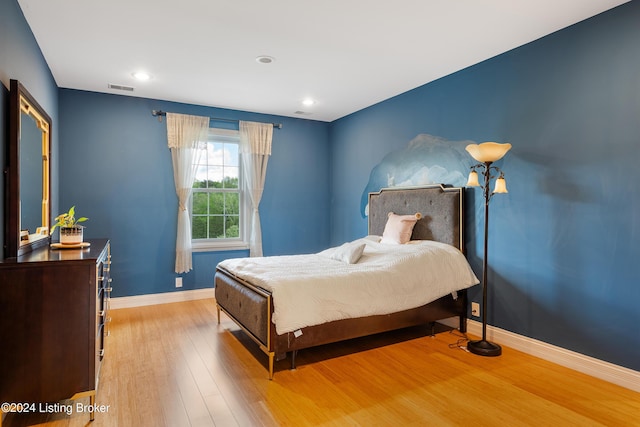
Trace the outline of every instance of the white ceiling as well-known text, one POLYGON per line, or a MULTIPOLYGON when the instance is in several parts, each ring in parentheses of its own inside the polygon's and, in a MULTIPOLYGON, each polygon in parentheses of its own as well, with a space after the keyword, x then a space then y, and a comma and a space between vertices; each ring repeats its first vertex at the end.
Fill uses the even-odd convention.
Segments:
POLYGON ((331 121, 534 40, 626 2, 617 0, 399 0, 394 2, 374 0, 99 0, 18 0, 20 5, 59 87, 118 94, 325 121, 331 121), (137 82, 131 74, 138 70, 145 70, 154 76, 148 82, 137 82), (135 92, 124 92, 107 88, 109 83, 133 87, 135 92), (259 64, 255 59, 260 54, 276 58, 272 64, 259 64), (309 108, 300 104, 304 97, 313 97, 318 102, 309 108))

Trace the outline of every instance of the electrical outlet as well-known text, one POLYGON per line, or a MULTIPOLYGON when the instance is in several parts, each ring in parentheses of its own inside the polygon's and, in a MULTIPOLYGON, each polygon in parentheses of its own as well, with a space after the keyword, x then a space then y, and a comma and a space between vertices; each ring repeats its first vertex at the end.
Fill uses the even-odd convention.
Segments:
POLYGON ((480 315, 480 308, 479 303, 475 302, 472 302, 471 305, 471 314, 474 316, 479 317, 480 315))
POLYGON ((176 277, 175 280, 175 287, 177 288, 181 288, 182 286, 182 277, 176 277))

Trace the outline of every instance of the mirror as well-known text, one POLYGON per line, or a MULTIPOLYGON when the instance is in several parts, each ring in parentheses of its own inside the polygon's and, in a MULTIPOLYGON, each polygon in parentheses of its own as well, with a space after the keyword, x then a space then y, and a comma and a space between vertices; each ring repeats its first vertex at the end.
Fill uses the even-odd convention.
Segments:
POLYGON ((51 119, 37 102, 19 81, 11 79, 10 86, 9 134, 8 148, 6 187, 5 256, 9 258, 18 256, 50 243, 49 231, 50 223, 50 163, 51 141, 51 119))

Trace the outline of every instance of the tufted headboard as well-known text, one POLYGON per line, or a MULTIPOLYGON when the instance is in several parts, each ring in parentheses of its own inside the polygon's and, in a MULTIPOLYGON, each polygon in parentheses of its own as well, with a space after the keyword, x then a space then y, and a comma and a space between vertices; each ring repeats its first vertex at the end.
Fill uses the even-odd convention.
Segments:
POLYGON ((376 193, 369 193, 369 234, 382 236, 389 212, 393 212, 400 215, 421 213, 422 217, 415 225, 412 236, 412 240, 432 240, 446 243, 463 250, 464 237, 463 232, 463 200, 464 188, 456 187, 447 188, 441 185, 423 187, 385 188, 376 193))

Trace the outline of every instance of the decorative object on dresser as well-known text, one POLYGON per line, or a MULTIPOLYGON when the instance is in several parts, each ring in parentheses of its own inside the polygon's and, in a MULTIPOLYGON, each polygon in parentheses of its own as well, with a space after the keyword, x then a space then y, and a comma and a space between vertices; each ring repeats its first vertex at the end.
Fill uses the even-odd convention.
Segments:
MULTIPOLYGON (((433 324, 437 320, 459 316, 461 331, 466 331, 466 319, 467 307, 466 286, 456 292, 445 291, 427 303, 412 305, 411 308, 387 311, 383 314, 375 314, 342 318, 302 327, 292 332, 277 333, 279 313, 274 310, 274 301, 281 295, 266 289, 254 280, 247 280, 227 269, 224 262, 217 266, 215 277, 215 291, 218 314, 223 310, 269 357, 269 379, 273 377, 274 359, 280 359, 289 354, 291 358, 291 367, 295 368, 295 357, 298 350, 349 339, 412 326, 433 324)), ((479 282, 461 253, 463 249, 463 188, 429 187, 398 188, 384 189, 377 193, 371 193, 369 199, 369 235, 382 237, 391 211, 401 215, 411 215, 415 221, 411 238, 415 244, 382 244, 390 248, 395 248, 400 252, 409 251, 411 246, 419 247, 423 244, 415 240, 430 240, 424 244, 445 246, 462 258, 466 267, 466 272, 472 276, 471 286, 479 282), (422 214, 419 220, 415 216, 416 211, 422 214)), ((407 284, 398 284, 393 270, 380 272, 377 276, 382 284, 398 290, 407 284), (395 277, 387 281, 388 275, 395 277)), ((411 281, 418 277, 422 278, 415 285, 419 288, 427 282, 440 285, 440 276, 428 278, 415 274, 411 281)), ((353 258, 349 256, 333 261, 339 268, 348 269, 353 258)), ((312 277, 298 279, 299 285, 309 288, 312 277)), ((310 297, 304 303, 315 314, 314 303, 315 299, 310 297)), ((261 263, 260 257, 232 261, 261 263)), ((377 255, 365 251, 362 258, 377 259, 377 255)), ((379 241, 365 242, 365 246, 382 245, 379 241)), ((344 245, 331 252, 345 250, 344 245)), ((356 252, 359 248, 355 246, 352 251, 356 252)))
POLYGON ((55 218, 56 222, 51 229, 51 235, 57 227, 60 227, 60 245, 72 245, 77 246, 83 244, 83 226, 77 224, 89 220, 85 217, 76 218, 75 213, 75 206, 72 206, 68 212, 60 214, 55 218))
MULTIPOLYGON (((99 379, 101 363, 105 355, 105 338, 108 334, 109 314, 109 302, 111 291, 110 269, 111 265, 110 242, 106 239, 88 239, 89 248, 60 251, 50 249, 47 245, 20 256, 0 261, 0 326, 0 344, 0 364, 2 371, 0 378, 0 402, 51 403, 66 399, 77 399, 89 397, 89 409, 94 408, 99 379)), ((92 421, 94 417, 93 411, 88 411, 92 421)))
POLYGON ((507 143, 486 142, 479 144, 469 144, 466 149, 474 159, 480 163, 473 166, 472 165, 467 184, 468 186, 479 187, 483 190, 484 204, 484 240, 483 263, 482 286, 483 295, 482 310, 482 340, 477 340, 469 341, 467 345, 467 349, 474 354, 485 356, 497 356, 501 355, 501 347, 497 344, 488 341, 486 337, 487 315, 487 264, 489 203, 493 194, 500 193, 507 193, 506 184, 503 171, 492 164, 501 159, 511 149, 511 144, 507 143), (491 174, 494 171, 499 174, 495 182, 494 192, 490 192, 491 179, 497 177, 491 174), (478 176, 478 170, 483 174, 483 183, 480 184, 478 176))

